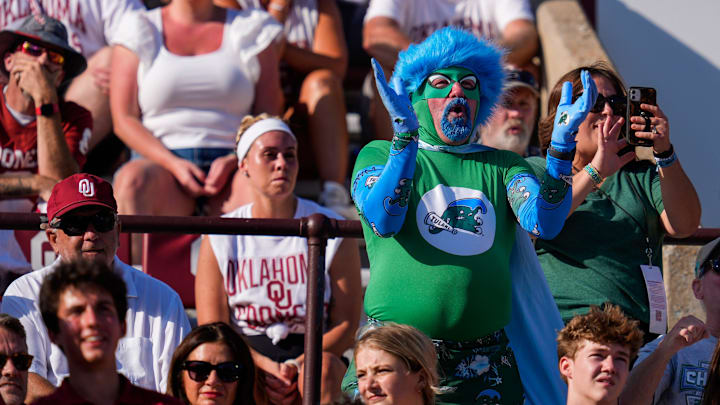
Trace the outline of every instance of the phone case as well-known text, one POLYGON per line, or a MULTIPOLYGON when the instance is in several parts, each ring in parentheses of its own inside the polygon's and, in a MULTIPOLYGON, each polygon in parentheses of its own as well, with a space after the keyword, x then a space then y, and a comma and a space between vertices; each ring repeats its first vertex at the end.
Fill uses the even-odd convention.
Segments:
MULTIPOLYGON (((632 129, 630 117, 635 116, 642 116, 653 117, 652 113, 645 111, 640 108, 640 104, 647 104, 656 105, 656 91, 654 88, 646 87, 629 87, 627 95, 627 105, 626 128, 625 134, 628 144, 639 146, 652 146, 653 142, 650 140, 642 138, 638 138, 634 135, 637 131, 632 129)), ((646 128, 639 132, 651 132, 649 126, 646 126, 646 128)))

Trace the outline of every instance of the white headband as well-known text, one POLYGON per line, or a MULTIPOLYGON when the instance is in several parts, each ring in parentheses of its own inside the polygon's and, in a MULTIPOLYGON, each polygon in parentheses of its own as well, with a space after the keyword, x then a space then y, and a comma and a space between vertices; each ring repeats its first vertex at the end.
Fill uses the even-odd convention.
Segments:
POLYGON ((270 131, 279 131, 287 133, 296 141, 296 138, 288 126, 282 120, 275 118, 268 118, 256 122, 249 127, 242 135, 236 149, 237 157, 240 162, 246 155, 250 148, 257 138, 270 131))

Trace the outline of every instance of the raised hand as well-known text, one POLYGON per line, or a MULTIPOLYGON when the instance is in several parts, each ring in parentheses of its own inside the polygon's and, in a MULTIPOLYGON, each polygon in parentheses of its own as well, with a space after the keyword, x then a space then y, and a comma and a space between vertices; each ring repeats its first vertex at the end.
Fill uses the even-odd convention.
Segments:
POLYGON ((392 87, 387 83, 383 69, 374 57, 371 61, 379 94, 390 116, 395 133, 408 133, 416 131, 419 127, 418 121, 409 98, 405 91, 400 78, 396 76, 393 80, 392 87))
POLYGON ((597 150, 591 162, 592 166, 596 168, 603 179, 615 173, 626 164, 635 159, 636 155, 634 151, 630 151, 620 156, 617 154, 628 145, 624 138, 617 138, 623 126, 625 118, 619 117, 615 120, 609 116, 600 127, 600 133, 597 139, 597 150))
POLYGON ((583 93, 573 104, 572 99, 573 89, 571 81, 563 83, 561 94, 561 98, 557 108, 551 140, 551 146, 555 149, 562 152, 568 152, 575 148, 575 137, 578 131, 580 124, 584 121, 595 102, 597 97, 597 90, 594 81, 588 71, 584 70, 581 73, 581 80, 583 87, 583 93))

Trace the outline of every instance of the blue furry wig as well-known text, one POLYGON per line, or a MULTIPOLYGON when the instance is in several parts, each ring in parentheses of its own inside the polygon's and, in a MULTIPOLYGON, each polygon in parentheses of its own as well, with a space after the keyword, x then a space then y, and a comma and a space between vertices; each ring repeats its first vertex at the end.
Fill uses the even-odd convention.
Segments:
POLYGON ((481 93, 476 121, 476 125, 483 125, 490 116, 493 108, 503 91, 505 76, 502 63, 503 52, 486 41, 478 38, 466 31, 455 27, 446 27, 436 31, 421 43, 410 45, 407 50, 400 52, 393 75, 401 78, 407 94, 415 92, 433 71, 453 66, 465 68, 473 72, 477 76, 481 93))

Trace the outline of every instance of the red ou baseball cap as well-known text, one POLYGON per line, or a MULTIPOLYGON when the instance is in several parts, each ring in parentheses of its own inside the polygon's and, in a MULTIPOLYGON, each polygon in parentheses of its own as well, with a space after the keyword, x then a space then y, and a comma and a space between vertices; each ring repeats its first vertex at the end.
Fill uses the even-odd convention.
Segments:
POLYGON ((111 184, 99 177, 91 174, 79 173, 68 177, 58 183, 54 186, 48 202, 47 210, 48 222, 51 222, 55 218, 61 216, 69 211, 80 207, 93 205, 108 208, 117 213, 117 204, 113 194, 113 190, 111 184))

